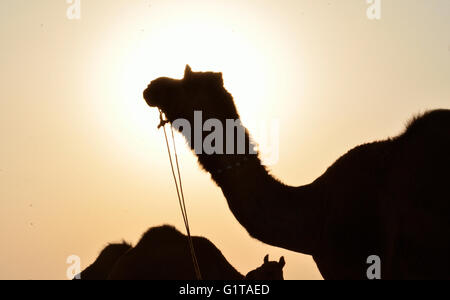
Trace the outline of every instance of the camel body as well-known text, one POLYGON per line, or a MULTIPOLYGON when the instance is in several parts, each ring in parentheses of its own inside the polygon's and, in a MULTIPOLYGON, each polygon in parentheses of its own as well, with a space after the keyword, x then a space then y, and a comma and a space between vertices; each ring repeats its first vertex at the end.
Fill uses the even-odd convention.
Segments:
MULTIPOLYGON (((321 176, 311 184, 295 187, 285 185, 269 174, 256 155, 198 154, 199 162, 221 189, 234 216, 244 226, 251 236, 265 243, 305 254, 312 255, 324 279, 367 279, 368 258, 376 254, 381 260, 382 279, 408 279, 433 278, 450 279, 450 163, 450 111, 442 109, 429 112, 411 121, 404 133, 397 137, 356 147, 338 160, 321 176)), ((144 92, 144 98, 150 106, 160 108, 172 124, 181 118, 193 123, 195 111, 202 111, 205 119, 216 119, 222 121, 240 119, 232 97, 225 89, 221 73, 193 72, 188 65, 183 79, 160 78, 153 81, 144 92)), ((187 138, 193 137, 193 130, 189 135, 177 128, 187 138)), ((252 143, 248 132, 245 142, 252 143)))
MULTIPOLYGON (((168 226, 164 226, 151 229, 145 233, 137 245, 118 260, 109 277, 110 280, 190 280, 196 279, 195 271, 191 255, 187 237, 172 227, 168 226)), ((193 242, 202 276, 206 280, 237 280, 245 278, 238 271, 231 266, 219 250, 207 239, 200 237, 193 237, 193 242)))
POLYGON ((403 134, 395 138, 356 147, 341 158, 310 186, 325 198, 324 207, 323 230, 319 246, 314 254, 314 259, 325 278, 334 279, 348 278, 359 279, 367 279, 367 258, 372 255, 380 256, 382 279, 450 279, 450 194, 448 186, 450 182, 450 110, 439 110, 429 112, 411 122, 403 134))

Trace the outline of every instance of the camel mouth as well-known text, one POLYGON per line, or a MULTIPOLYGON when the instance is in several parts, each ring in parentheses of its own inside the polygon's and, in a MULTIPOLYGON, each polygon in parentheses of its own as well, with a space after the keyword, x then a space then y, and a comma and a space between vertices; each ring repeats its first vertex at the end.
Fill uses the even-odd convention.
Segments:
POLYGON ((161 77, 150 82, 150 83, 144 91, 143 96, 145 100, 150 107, 156 107, 164 110, 164 108, 168 106, 169 103, 174 101, 174 96, 179 89, 180 81, 165 77, 161 77))
POLYGON ((143 97, 147 104, 151 107, 157 107, 157 103, 154 101, 154 95, 152 94, 151 85, 147 85, 149 86, 143 91, 143 97))

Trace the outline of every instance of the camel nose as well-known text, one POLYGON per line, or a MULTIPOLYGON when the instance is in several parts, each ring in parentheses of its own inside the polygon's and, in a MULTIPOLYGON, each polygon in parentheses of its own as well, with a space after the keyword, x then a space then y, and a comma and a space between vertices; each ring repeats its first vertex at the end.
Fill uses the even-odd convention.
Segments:
POLYGON ((143 95, 143 97, 148 105, 151 107, 155 107, 156 106, 152 101, 152 94, 151 90, 150 85, 144 90, 143 95))

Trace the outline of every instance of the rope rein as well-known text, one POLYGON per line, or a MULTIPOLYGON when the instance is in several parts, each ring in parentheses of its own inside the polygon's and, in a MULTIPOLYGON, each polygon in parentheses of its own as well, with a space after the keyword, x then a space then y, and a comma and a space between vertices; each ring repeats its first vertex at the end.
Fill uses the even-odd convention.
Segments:
POLYGON ((192 237, 190 231, 190 229, 187 212, 184 195, 182 184, 181 175, 178 157, 175 142, 174 131, 172 126, 170 126, 173 145, 174 150, 174 154, 178 177, 178 182, 175 171, 167 134, 165 126, 169 121, 163 119, 163 112, 159 109, 160 115, 160 123, 158 129, 162 127, 163 129, 170 162, 173 178, 175 183, 178 200, 183 218, 188 238, 189 246, 197 280, 202 280, 202 278, 193 243, 192 237))

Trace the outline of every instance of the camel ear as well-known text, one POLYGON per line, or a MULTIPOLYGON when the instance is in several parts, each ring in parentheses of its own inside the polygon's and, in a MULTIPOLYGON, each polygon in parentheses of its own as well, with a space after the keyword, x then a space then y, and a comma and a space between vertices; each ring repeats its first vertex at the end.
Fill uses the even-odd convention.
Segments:
POLYGON ((282 269, 285 265, 285 261, 284 256, 282 256, 279 261, 279 263, 282 269))
POLYGON ((269 255, 266 255, 264 258, 264 263, 268 263, 269 261, 269 255))
POLYGON ((188 65, 186 65, 184 76, 185 79, 191 77, 192 73, 192 70, 190 66, 188 65))

